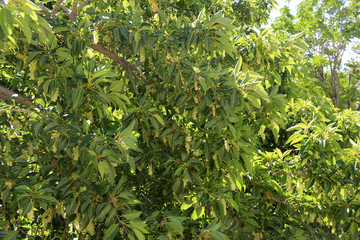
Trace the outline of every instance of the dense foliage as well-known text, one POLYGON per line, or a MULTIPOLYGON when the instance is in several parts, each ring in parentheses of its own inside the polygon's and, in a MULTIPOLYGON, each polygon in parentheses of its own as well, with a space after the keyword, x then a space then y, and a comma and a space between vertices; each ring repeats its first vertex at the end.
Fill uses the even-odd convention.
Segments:
POLYGON ((306 45, 300 34, 294 35, 259 28, 266 20, 274 1, 212 1, 144 1, 40 1, 14 0, 2 4, 0 11, 0 69, 1 73, 0 104, 0 237, 7 239, 72 239, 357 239, 360 226, 359 154, 360 150, 360 114, 351 110, 339 111, 331 101, 313 92, 303 92, 305 71, 302 63, 306 45), (238 9, 254 9, 240 13, 238 9))

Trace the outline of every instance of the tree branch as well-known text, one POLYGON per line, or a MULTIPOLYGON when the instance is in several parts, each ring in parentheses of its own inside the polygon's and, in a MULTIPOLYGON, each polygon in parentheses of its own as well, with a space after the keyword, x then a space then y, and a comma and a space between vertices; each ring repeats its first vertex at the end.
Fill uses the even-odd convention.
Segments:
POLYGON ((74 1, 73 3, 71 12, 69 16, 69 20, 73 22, 76 22, 78 11, 78 1, 74 1))
POLYGON ((78 11, 85 7, 86 6, 91 3, 91 0, 87 0, 87 1, 82 2, 84 3, 79 4, 77 8, 78 8, 78 11))
MULTIPOLYGON (((16 112, 24 113, 28 113, 28 114, 32 113, 32 111, 27 109, 11 109, 11 111, 16 112)), ((0 111, 0 115, 1 114, 7 111, 7 109, 1 109, 0 111)))
POLYGON ((123 58, 119 56, 114 52, 106 48, 101 44, 90 44, 89 47, 99 52, 113 60, 125 69, 133 68, 131 66, 136 64, 133 64, 129 62, 123 58))
POLYGON ((62 6, 60 6, 66 14, 70 14, 70 9, 68 8, 63 4, 60 5, 62 6))
POLYGON ((135 66, 135 68, 141 76, 142 78, 146 80, 146 77, 143 73, 138 66, 139 65, 134 64, 135 66))
POLYGON ((17 103, 27 106, 32 107, 37 107, 32 102, 16 93, 4 87, 0 86, 0 99, 6 100, 9 101, 13 99, 12 96, 14 95, 18 95, 16 96, 18 97, 14 98, 17 103))
POLYGON ((62 4, 64 0, 57 0, 57 1, 51 13, 52 16, 55 16, 59 9, 60 9, 61 5, 62 4))

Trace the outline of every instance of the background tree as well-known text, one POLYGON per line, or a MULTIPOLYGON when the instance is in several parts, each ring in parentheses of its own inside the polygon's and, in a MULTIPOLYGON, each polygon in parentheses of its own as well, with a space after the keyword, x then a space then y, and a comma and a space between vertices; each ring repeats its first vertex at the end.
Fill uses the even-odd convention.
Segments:
POLYGON ((312 0, 307 0, 302 2, 298 5, 298 9, 295 19, 290 13, 288 8, 282 9, 282 16, 277 18, 277 22, 273 25, 274 29, 279 29, 284 28, 290 32, 303 32, 305 40, 309 47, 307 53, 307 58, 310 60, 308 69, 318 82, 323 88, 327 96, 332 99, 336 107, 343 107, 356 106, 356 102, 348 103, 348 99, 345 95, 346 89, 350 87, 344 73, 344 65, 343 60, 344 52, 359 35, 358 23, 359 7, 358 1, 350 1, 336 0, 332 1, 312 0))
POLYGON ((235 20, 236 24, 240 26, 242 25, 248 27, 261 27, 261 25, 269 23, 268 22, 271 11, 276 5, 276 0, 256 0, 252 1, 240 0, 232 2, 232 7, 234 11, 235 20))

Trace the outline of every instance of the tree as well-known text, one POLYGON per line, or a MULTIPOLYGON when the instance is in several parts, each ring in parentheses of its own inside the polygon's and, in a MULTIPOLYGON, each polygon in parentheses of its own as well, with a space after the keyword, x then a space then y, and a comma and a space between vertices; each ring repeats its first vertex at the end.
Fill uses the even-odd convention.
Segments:
POLYGON ((242 25, 248 27, 255 27, 253 26, 259 27, 263 24, 267 24, 270 14, 271 10, 275 7, 276 1, 272 0, 254 0, 252 1, 241 0, 232 2, 232 7, 234 12, 235 18, 235 22, 240 26, 242 25))
POLYGON ((246 27, 237 27, 231 18, 236 16, 231 2, 223 1, 84 1, 51 1, 34 3, 26 0, 16 0, 2 5, 0 14, 1 36, 1 77, 0 176, 0 212, 1 236, 10 239, 20 238, 139 239, 245 239, 250 238, 279 239, 346 236, 357 237, 358 225, 355 216, 358 207, 356 199, 358 180, 354 177, 360 172, 356 165, 359 141, 359 126, 355 123, 359 116, 352 112, 340 115, 326 102, 318 108, 304 101, 293 102, 286 96, 294 87, 293 80, 297 75, 297 65, 306 46, 299 37, 246 27), (315 154, 319 150, 324 163, 331 165, 318 179, 312 175, 323 167, 322 163, 312 165, 310 160, 315 154), (334 177, 331 173, 338 168, 331 158, 334 151, 343 171, 334 177), (345 216, 340 224, 333 225, 335 209, 345 216), (327 124, 329 131, 326 139, 319 136, 320 127, 327 124), (340 132, 349 138, 342 144, 338 144, 340 132), (318 191, 306 190, 313 182, 318 184, 318 191), (331 195, 321 197, 317 194, 325 188, 331 195), (311 220, 315 216, 325 223, 320 225, 311 220), (321 118, 311 118, 314 107, 321 118), (339 202, 339 206, 332 204, 334 196, 339 202), (296 191, 286 192, 297 183, 296 191), (309 205, 314 202, 325 211, 309 205), (340 192, 338 185, 348 187, 340 192), (333 179, 327 184, 326 177, 333 179))
POLYGON ((272 28, 276 31, 285 31, 291 34, 294 34, 299 33, 295 26, 295 16, 292 15, 289 6, 284 6, 284 7, 280 9, 281 16, 277 17, 274 23, 272 23, 272 28))
POLYGON ((343 56, 345 51, 355 39, 359 37, 358 21, 359 9, 359 5, 358 1, 350 1, 336 0, 332 1, 312 0, 306 0, 299 3, 296 19, 291 15, 288 8, 282 9, 282 16, 277 19, 277 23, 273 25, 275 29, 284 28, 291 33, 298 32, 303 32, 305 40, 309 47, 307 52, 307 56, 310 61, 308 69, 323 88, 327 96, 332 99, 336 107, 343 107, 348 106, 347 101, 347 97, 341 98, 341 95, 345 95, 348 82, 345 77, 342 77, 343 61, 343 56))
MULTIPOLYGON (((341 94, 346 95, 343 97, 347 98, 347 108, 351 109, 350 108, 357 103, 358 104, 360 99, 358 93, 360 84, 359 79, 359 62, 355 61, 350 61, 346 64, 347 70, 347 74, 346 78, 347 82, 346 86, 344 90, 346 90, 341 94)), ((359 106, 358 105, 357 110, 359 110, 359 106)))

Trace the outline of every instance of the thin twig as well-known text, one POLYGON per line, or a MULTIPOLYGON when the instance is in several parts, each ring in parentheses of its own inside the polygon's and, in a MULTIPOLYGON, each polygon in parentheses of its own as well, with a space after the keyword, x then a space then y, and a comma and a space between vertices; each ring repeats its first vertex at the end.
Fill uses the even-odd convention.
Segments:
POLYGON ((134 89, 134 91, 138 96, 139 94, 139 93, 136 87, 136 85, 132 75, 132 71, 130 67, 128 71, 129 71, 129 78, 131 82, 134 89))
POLYGON ((133 76, 138 80, 141 81, 141 78, 134 73, 133 72, 133 76))
POLYGON ((142 78, 144 78, 146 81, 146 77, 137 65, 135 65, 135 69, 138 71, 142 78))
POLYGON ((128 73, 128 71, 126 71, 123 78, 123 84, 121 92, 122 94, 124 91, 124 90, 126 83, 126 77, 128 73))
MULTIPOLYGON (((11 108, 11 111, 16 112, 25 113, 29 113, 27 114, 34 113, 30 110, 26 109, 17 109, 13 108, 12 110, 11 108)), ((0 115, 1 114, 7 111, 9 109, 1 109, 0 111, 0 115)))

